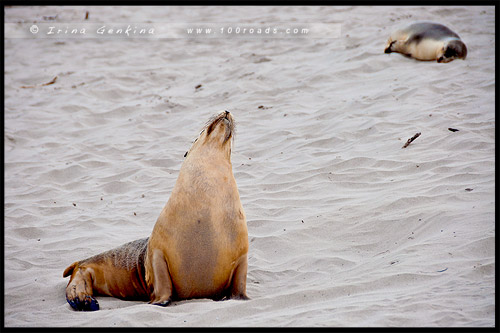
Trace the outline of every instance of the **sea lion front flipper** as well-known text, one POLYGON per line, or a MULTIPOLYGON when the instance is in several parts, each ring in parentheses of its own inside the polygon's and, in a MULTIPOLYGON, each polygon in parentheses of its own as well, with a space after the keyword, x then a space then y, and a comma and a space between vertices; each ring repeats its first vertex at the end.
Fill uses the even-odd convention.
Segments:
POLYGON ((172 284, 168 267, 167 263, 162 251, 158 249, 153 251, 152 261, 152 265, 154 278, 152 299, 151 303, 154 305, 164 306, 168 306, 171 302, 172 292, 172 284))
POLYGON ((230 294, 229 298, 232 299, 248 300, 250 299, 246 294, 246 282, 248 262, 247 261, 247 255, 241 257, 239 264, 235 267, 232 278, 230 288, 230 294))

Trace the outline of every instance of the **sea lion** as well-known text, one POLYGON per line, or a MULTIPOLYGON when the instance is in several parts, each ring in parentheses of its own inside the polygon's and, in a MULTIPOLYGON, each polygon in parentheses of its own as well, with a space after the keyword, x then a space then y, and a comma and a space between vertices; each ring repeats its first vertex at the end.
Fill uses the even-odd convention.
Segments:
POLYGON ((449 62, 455 59, 465 59, 467 55, 467 47, 456 33, 447 27, 441 24, 430 22, 416 22, 404 28, 394 31, 388 39, 385 49, 385 53, 397 52, 416 59, 426 61, 449 62))
POLYGON ((145 278, 148 285, 153 287, 151 303, 161 305, 167 305, 174 299, 204 298, 221 299, 226 298, 247 299, 246 288, 248 234, 245 216, 232 170, 230 158, 231 152, 231 141, 234 131, 234 121, 229 111, 224 111, 214 118, 201 133, 188 152, 171 195, 155 225, 148 243, 145 265, 145 278))
POLYGON ((152 304, 166 306, 173 301, 193 298, 230 299, 249 299, 246 293, 248 238, 246 219, 233 173, 230 157, 235 128, 233 117, 229 111, 223 111, 209 121, 186 154, 177 180, 170 197, 159 216, 150 237, 137 240, 87 259, 73 263, 63 272, 63 277, 71 275, 66 291, 66 299, 74 310, 94 311, 100 309, 94 295, 107 295, 125 299, 149 300, 152 304))

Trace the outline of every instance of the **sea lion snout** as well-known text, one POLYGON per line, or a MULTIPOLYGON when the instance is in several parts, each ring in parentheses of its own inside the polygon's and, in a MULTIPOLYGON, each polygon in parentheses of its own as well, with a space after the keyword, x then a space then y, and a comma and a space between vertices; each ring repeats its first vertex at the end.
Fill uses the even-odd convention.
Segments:
POLYGON ((219 113, 220 114, 215 115, 209 123, 207 127, 209 128, 214 125, 223 120, 226 121, 226 120, 230 122, 228 123, 232 123, 233 121, 233 117, 230 111, 226 110, 223 111, 219 113))
POLYGON ((226 125, 230 127, 231 131, 234 130, 233 125, 233 118, 230 112, 226 110, 223 114, 224 116, 223 120, 225 121, 226 125))
POLYGON ((223 143, 227 142, 233 135, 235 130, 235 125, 233 117, 230 111, 225 110, 220 113, 216 116, 214 120, 208 127, 207 131, 207 135, 210 135, 216 126, 220 123, 223 127, 224 135, 223 139, 223 143))
POLYGON ((224 119, 230 122, 234 121, 233 120, 232 114, 230 113, 231 112, 226 110, 222 112, 221 115, 223 118, 224 119))

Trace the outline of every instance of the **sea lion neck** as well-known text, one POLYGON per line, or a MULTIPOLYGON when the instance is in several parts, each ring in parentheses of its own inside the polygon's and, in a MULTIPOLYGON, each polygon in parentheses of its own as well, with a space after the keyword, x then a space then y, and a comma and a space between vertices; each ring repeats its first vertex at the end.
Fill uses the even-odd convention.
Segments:
POLYGON ((203 161, 204 164, 217 164, 222 165, 224 160, 231 166, 231 142, 229 141, 221 145, 220 143, 214 140, 210 140, 202 141, 202 139, 199 139, 188 152, 184 161, 185 164, 189 160, 191 161, 195 159, 203 161))

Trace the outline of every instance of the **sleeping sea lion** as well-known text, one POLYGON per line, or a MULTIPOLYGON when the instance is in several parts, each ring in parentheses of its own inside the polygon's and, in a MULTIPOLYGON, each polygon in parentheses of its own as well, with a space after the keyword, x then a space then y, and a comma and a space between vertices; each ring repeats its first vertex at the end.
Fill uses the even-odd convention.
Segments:
POLYGON ((385 53, 397 52, 416 59, 426 61, 449 62, 455 59, 465 59, 467 55, 467 47, 456 33, 447 27, 441 24, 430 22, 416 22, 404 28, 394 31, 389 38, 386 44, 385 53))

